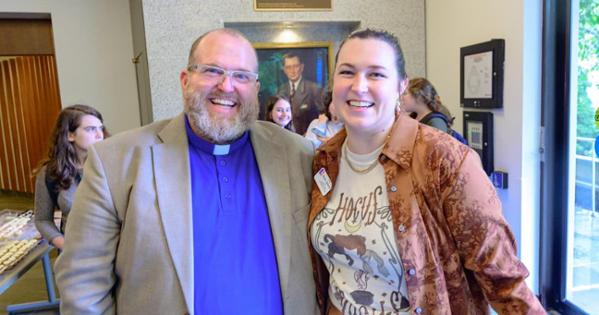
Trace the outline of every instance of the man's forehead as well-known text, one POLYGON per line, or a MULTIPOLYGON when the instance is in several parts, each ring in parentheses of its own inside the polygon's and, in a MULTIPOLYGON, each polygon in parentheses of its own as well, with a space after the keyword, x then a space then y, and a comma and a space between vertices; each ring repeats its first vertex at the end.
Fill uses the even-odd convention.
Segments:
POLYGON ((284 63, 287 64, 297 64, 301 63, 299 57, 295 56, 291 57, 284 58, 284 63))
POLYGON ((198 45, 194 53, 195 62, 210 63, 219 63, 219 61, 234 62, 242 63, 253 68, 257 66, 257 59, 255 51, 248 40, 241 36, 224 32, 214 32, 207 35, 198 45))

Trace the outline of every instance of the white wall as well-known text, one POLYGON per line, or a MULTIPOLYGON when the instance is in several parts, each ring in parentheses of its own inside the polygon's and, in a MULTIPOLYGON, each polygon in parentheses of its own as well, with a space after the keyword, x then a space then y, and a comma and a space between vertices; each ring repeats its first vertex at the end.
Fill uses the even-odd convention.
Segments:
MULTIPOLYGON (((154 0, 143 1, 145 32, 147 41, 149 70, 152 96, 153 112, 155 120, 173 116, 182 110, 181 92, 178 80, 179 73, 185 66, 189 49, 193 41, 201 34, 212 29, 222 27, 224 23, 255 22, 312 21, 316 22, 339 21, 360 21, 362 27, 384 28, 396 34, 400 39, 406 57, 408 73, 412 75, 424 75, 425 70, 424 5, 423 0, 333 0, 333 10, 321 12, 254 12, 252 0, 180 0, 176 1, 154 0)), ((321 31, 326 33, 328 29, 324 28, 321 31)), ((331 41, 340 40, 331 37, 331 41)))
POLYGON ((508 0, 504 1, 478 0, 447 1, 442 0, 426 0, 426 61, 428 77, 437 89, 443 101, 456 116, 456 128, 461 131, 463 109, 459 107, 460 86, 459 59, 460 47, 487 41, 494 38, 505 38, 504 109, 493 110, 494 118, 494 157, 495 169, 507 171, 509 175, 509 184, 508 189, 497 191, 503 204, 504 214, 513 229, 518 244, 520 257, 532 273, 527 282, 538 293, 538 268, 539 192, 540 188, 539 173, 539 142, 540 108, 541 26, 542 7, 540 0, 508 0))
POLYGON ((0 12, 41 13, 50 13, 52 21, 60 94, 63 107, 76 103, 82 103, 94 106, 103 114, 107 127, 113 133, 140 126, 139 109, 134 65, 131 60, 133 54, 129 2, 122 0, 105 0, 101 1, 85 0, 22 0, 16 1, 0 0, 0 12))

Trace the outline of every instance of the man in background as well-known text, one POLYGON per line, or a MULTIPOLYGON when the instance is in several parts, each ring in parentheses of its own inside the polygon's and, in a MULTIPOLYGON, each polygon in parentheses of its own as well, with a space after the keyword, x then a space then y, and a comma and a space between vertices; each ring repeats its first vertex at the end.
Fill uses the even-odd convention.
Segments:
POLYGON ((306 234, 313 150, 310 142, 271 123, 256 121, 258 114, 258 63, 256 53, 249 41, 235 30, 219 29, 204 34, 194 42, 190 51, 188 64, 179 76, 185 112, 172 119, 161 121, 112 137, 109 141, 90 149, 81 182, 68 221, 64 251, 56 262, 57 280, 61 295, 61 314, 297 314, 317 314, 317 308, 306 234))
POLYGON ((308 126, 313 119, 317 118, 323 107, 322 100, 322 89, 315 83, 303 78, 304 65, 298 55, 292 53, 284 54, 283 61, 283 70, 289 81, 281 85, 278 90, 278 94, 287 97, 291 102, 293 123, 297 133, 303 135, 305 134, 308 126))

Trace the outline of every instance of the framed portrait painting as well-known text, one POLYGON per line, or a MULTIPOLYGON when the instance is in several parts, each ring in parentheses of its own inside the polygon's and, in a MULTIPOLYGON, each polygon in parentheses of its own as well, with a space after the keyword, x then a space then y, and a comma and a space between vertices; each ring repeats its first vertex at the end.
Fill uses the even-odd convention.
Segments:
MULTIPOLYGON (((260 119, 265 120, 267 115, 266 103, 269 96, 283 95, 290 99, 293 114, 299 113, 303 115, 307 107, 313 114, 305 115, 304 120, 313 119, 314 109, 322 107, 321 95, 327 88, 333 65, 332 42, 301 42, 297 43, 254 43, 258 56, 260 89, 259 93, 260 109, 260 119), (309 87, 313 96, 300 98, 300 93, 309 87), (300 76, 297 94, 294 86, 291 85, 300 76), (287 64, 284 63, 287 56, 287 64)), ((301 121, 299 125, 307 125, 311 121, 301 121)), ((298 125, 296 119, 299 117, 294 117, 294 122, 298 125)))

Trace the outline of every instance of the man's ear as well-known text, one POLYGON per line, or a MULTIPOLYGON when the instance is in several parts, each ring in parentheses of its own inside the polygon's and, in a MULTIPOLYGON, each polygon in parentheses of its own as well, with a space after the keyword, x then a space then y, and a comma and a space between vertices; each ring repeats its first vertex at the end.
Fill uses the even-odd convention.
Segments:
POLYGON ((189 79, 189 74, 187 71, 183 70, 180 74, 180 83, 182 91, 185 91, 187 87, 189 79))

